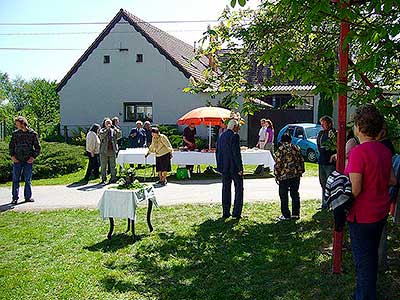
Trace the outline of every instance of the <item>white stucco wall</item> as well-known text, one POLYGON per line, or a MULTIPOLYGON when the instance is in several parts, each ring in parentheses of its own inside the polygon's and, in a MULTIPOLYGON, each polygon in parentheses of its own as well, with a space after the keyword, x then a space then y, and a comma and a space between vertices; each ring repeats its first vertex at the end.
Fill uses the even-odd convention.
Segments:
MULTIPOLYGON (((153 107, 153 124, 176 124, 177 119, 185 113, 196 107, 204 106, 209 98, 208 94, 195 95, 182 93, 182 89, 188 85, 188 79, 139 33, 135 31, 131 25, 119 22, 110 32, 60 91, 61 126, 67 126, 71 128, 79 126, 86 128, 95 122, 100 124, 105 116, 119 116, 124 134, 135 124, 131 122, 124 122, 123 102, 151 102, 153 107), (143 54, 143 63, 136 63, 136 54, 143 54), (110 64, 104 64, 103 60, 104 55, 110 55, 110 64), (118 48, 126 48, 130 50, 121 52, 118 48)), ((206 135, 206 128, 199 128, 200 135, 206 135)))

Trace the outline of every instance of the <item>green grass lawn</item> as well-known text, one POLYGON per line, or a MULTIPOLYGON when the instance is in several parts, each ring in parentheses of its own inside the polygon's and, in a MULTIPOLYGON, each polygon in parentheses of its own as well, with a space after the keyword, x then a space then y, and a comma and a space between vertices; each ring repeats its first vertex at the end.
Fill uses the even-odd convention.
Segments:
MULTIPOLYGON (((19 213, 11 211, 0 214, 0 299, 161 299, 186 300, 217 299, 330 300, 347 299, 354 287, 354 274, 350 251, 344 251, 343 262, 344 274, 332 275, 331 268, 332 217, 329 212, 315 212, 316 201, 303 202, 301 221, 277 223, 274 219, 280 214, 277 203, 245 205, 244 212, 248 217, 239 221, 219 219, 221 207, 212 205, 162 207, 153 211, 154 233, 148 233, 145 223, 145 208, 139 208, 136 232, 141 238, 136 242, 128 235, 124 233, 126 222, 122 220, 117 221, 115 235, 111 241, 105 239, 109 224, 101 220, 97 211, 85 210, 71 210, 19 213)), ((400 299, 400 229, 390 225, 388 229, 389 235, 389 251, 391 270, 379 275, 379 299, 388 300, 400 299)))
MULTIPOLYGON (((54 178, 33 180, 33 185, 66 185, 81 182, 85 175, 86 169, 82 169, 74 173, 58 176, 54 178)), ((318 176, 318 165, 314 163, 305 162, 305 168, 306 170, 304 176, 318 176)), ((265 174, 264 176, 256 175, 252 175, 257 166, 245 166, 245 178, 267 178, 271 177, 271 174, 265 174)), ((144 176, 149 177, 152 171, 152 167, 150 165, 145 169, 141 169, 137 170, 137 175, 141 180, 144 176)), ((194 179, 206 179, 212 177, 218 177, 218 175, 211 176, 202 174, 195 174, 194 179)), ((6 187, 11 186, 11 181, 6 183, 1 183, 0 187, 6 187)), ((205 165, 201 165, 201 170, 203 173, 207 166, 205 165)), ((177 166, 173 166, 173 170, 172 177, 176 171, 177 166)), ((94 183, 100 180, 93 180, 89 183, 94 183)), ((119 166, 116 167, 119 169, 119 166)))

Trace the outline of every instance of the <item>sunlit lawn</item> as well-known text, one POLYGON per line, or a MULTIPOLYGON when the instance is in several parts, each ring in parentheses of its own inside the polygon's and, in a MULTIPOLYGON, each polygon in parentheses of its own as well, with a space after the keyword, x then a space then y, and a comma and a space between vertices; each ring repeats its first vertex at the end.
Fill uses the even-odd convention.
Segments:
MULTIPOLYGON (((237 221, 219 219, 221 207, 208 205, 163 207, 153 210, 154 233, 148 233, 144 220, 145 208, 139 209, 136 230, 141 239, 135 243, 129 235, 124 233, 126 222, 122 220, 116 221, 116 233, 111 241, 105 239, 108 227, 108 223, 101 220, 97 211, 85 210, 71 210, 40 212, 4 212, 0 216, 0 299, 169 299, 174 300, 209 299, 338 300, 347 299, 354 287, 354 274, 350 251, 344 251, 343 263, 344 273, 340 275, 332 275, 331 268, 332 217, 329 212, 315 212, 316 201, 307 201, 302 204, 302 217, 300 221, 276 222, 279 211, 278 204, 260 204, 246 205, 244 209, 247 218, 237 221)), ((400 235, 398 227, 389 225, 389 252, 391 269, 379 277, 379 299, 389 300, 400 299, 400 235)))

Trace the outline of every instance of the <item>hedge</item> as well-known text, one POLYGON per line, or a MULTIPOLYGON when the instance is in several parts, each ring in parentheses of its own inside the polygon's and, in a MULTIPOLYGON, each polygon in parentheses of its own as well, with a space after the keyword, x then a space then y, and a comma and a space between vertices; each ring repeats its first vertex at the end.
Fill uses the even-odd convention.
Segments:
MULTIPOLYGON (((157 127, 159 127, 160 133, 165 134, 169 139, 171 143, 172 147, 176 149, 182 147, 183 143, 183 135, 184 134, 179 131, 177 126, 171 125, 161 125, 157 127)), ((196 137, 196 144, 197 148, 201 150, 202 149, 208 148, 208 141, 205 139, 203 139, 196 137)))
MULTIPOLYGON (((35 161, 33 171, 33 178, 35 179, 50 178, 75 172, 85 167, 87 162, 85 155, 85 151, 84 147, 65 144, 66 143, 55 143, 41 142, 42 149, 41 153, 35 161)), ((4 142, 0 142, 0 182, 11 181, 12 163, 9 156, 8 148, 8 144, 4 142)))

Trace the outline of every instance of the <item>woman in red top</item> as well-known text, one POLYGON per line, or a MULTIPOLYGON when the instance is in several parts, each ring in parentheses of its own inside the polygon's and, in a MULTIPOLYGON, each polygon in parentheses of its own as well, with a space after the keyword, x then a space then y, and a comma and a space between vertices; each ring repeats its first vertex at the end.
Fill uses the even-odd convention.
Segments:
POLYGON ((354 296, 356 300, 376 300, 376 287, 378 263, 378 247, 383 228, 389 211, 390 205, 388 187, 392 184, 396 184, 391 161, 392 156, 389 150, 376 139, 381 130, 384 121, 383 117, 374 105, 368 104, 357 109, 354 116, 355 132, 361 143, 349 152, 349 158, 345 173, 349 175, 355 200, 347 218, 349 225, 353 257, 356 269, 357 285, 354 296))

